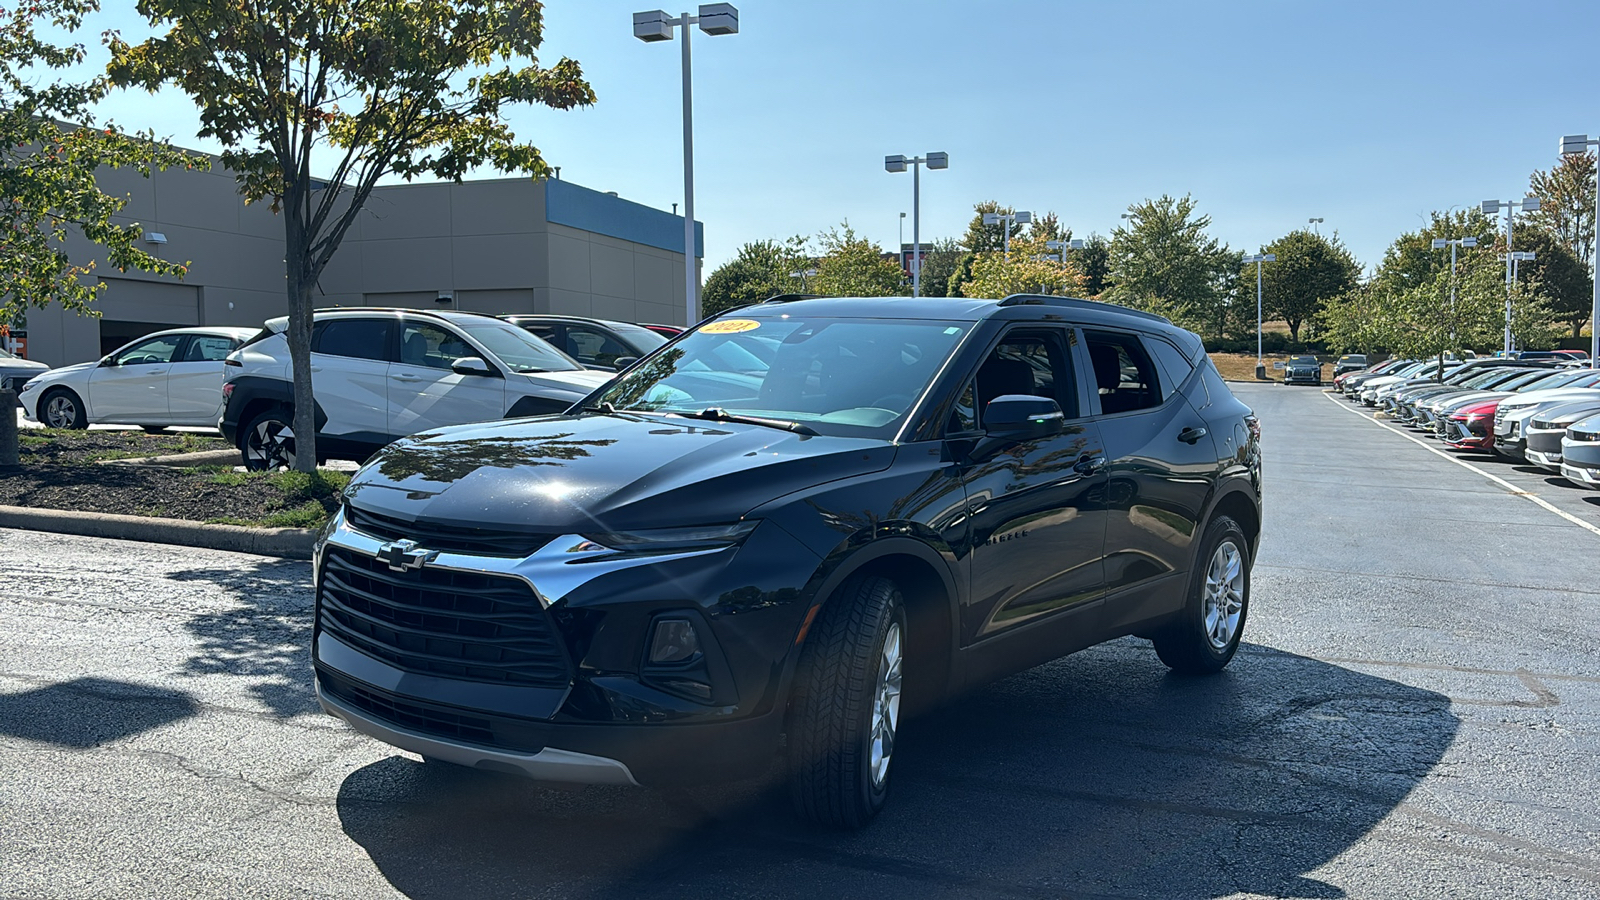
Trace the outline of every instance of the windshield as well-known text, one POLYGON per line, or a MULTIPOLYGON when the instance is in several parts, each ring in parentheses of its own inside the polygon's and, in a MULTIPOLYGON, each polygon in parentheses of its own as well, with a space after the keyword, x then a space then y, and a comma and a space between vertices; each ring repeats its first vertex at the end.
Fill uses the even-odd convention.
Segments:
POLYGON ((0 360, 15 360, 17 358, 3 348, 0 348, 0 360))
POLYGON ((1290 363, 1301 364, 1310 364, 1314 365, 1318 363, 1318 361, 1315 356, 1303 355, 1291 357, 1290 363))
POLYGON ((452 319, 454 324, 468 334, 513 371, 525 373, 580 370, 585 368, 543 340, 514 325, 490 319, 462 319, 452 319))
POLYGON ((813 318, 788 316, 780 318, 724 319, 707 324, 627 373, 594 400, 594 405, 609 403, 617 410, 691 414, 718 408, 730 414, 802 423, 822 434, 889 437, 969 329, 968 323, 918 320, 813 318))

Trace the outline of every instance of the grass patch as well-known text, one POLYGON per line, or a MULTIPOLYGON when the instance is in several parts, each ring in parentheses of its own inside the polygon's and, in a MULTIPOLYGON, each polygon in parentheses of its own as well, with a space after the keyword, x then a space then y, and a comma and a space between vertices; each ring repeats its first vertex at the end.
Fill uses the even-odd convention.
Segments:
POLYGON ((264 482, 281 493, 281 498, 274 501, 277 508, 260 517, 252 518, 223 517, 208 519, 207 523, 270 528, 302 528, 313 529, 321 527, 338 507, 340 492, 351 481, 348 473, 318 470, 312 474, 293 471, 271 472, 216 472, 207 476, 208 483, 224 486, 239 486, 255 481, 264 482))
POLYGON ((226 486, 236 486, 244 484, 253 478, 252 473, 227 470, 213 472, 207 476, 206 481, 210 484, 226 486))

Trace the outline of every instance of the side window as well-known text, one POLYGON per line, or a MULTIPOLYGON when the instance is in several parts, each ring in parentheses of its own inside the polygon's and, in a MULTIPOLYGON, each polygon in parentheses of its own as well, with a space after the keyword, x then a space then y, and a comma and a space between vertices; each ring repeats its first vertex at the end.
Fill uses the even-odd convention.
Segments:
POLYGON ((170 363, 178 346, 184 339, 184 335, 168 335, 143 341, 121 352, 116 360, 121 366, 160 364, 170 363))
POLYGON ((1148 336, 1144 339, 1144 345, 1154 358, 1160 371, 1161 397, 1163 402, 1171 396, 1187 379, 1192 372, 1194 367, 1175 346, 1162 339, 1148 336))
POLYGON ((312 347, 313 352, 350 358, 383 361, 390 359, 390 338, 394 321, 387 318, 353 319, 337 319, 317 324, 314 328, 312 347))
POLYGON ((584 364, 612 367, 618 358, 636 355, 619 342, 609 336, 599 332, 576 326, 569 326, 567 330, 566 345, 566 352, 584 364))
POLYGON ((406 365, 449 370, 455 360, 465 357, 480 356, 479 352, 457 335, 433 324, 407 320, 403 325, 399 363, 406 365))
POLYGON ((190 343, 184 355, 184 361, 222 361, 238 346, 234 340, 226 337, 196 335, 191 337, 190 343))
POLYGON ((1159 406, 1163 401, 1154 365, 1138 338, 1131 334, 1086 331, 1086 339, 1102 412, 1108 415, 1159 406))
POLYGON ((1016 394, 1054 398, 1068 419, 1078 417, 1077 392, 1067 349, 1061 333, 1053 330, 1018 329, 1011 332, 987 356, 972 379, 968 381, 957 401, 947 423, 948 432, 972 431, 982 426, 982 409, 997 396, 1016 394))
POLYGON ((543 324, 531 324, 523 327, 532 334, 541 339, 553 345, 559 345, 555 327, 551 325, 543 324))

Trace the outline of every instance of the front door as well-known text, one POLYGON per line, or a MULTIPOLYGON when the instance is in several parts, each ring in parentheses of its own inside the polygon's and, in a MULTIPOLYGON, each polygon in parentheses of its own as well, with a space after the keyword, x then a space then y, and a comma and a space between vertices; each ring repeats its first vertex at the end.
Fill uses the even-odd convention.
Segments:
POLYGON ((89 378, 88 417, 91 422, 122 424, 165 424, 169 414, 167 378, 175 353, 186 340, 186 335, 170 334, 143 339, 121 350, 110 358, 110 364, 97 367, 89 378))
POLYGON ((389 406, 391 413, 390 433, 401 436, 452 425, 489 421, 502 418, 506 412, 505 381, 503 375, 460 374, 452 371, 452 363, 459 358, 485 355, 454 333, 431 323, 406 318, 402 324, 399 360, 390 367, 389 406))
MULTIPOLYGON (((1097 425, 1084 414, 1067 328, 1031 326, 1011 329, 989 353, 962 395, 952 425, 980 434, 984 406, 999 395, 1024 394, 1055 398, 1067 419, 1062 434, 983 451, 981 438, 972 443, 977 454, 965 474, 972 550, 969 603, 963 612, 964 642, 973 643, 1074 610, 1085 609, 1104 594, 1105 514, 1100 503, 1105 483, 1104 453, 1097 425)), ((1041 647, 1046 659, 1074 648, 1062 646, 1057 654, 1041 647)))

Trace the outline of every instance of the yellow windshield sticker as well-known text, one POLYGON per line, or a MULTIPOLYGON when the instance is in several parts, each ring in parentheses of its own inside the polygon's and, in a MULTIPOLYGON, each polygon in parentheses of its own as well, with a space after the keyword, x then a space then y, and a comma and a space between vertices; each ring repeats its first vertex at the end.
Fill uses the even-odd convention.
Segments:
POLYGON ((707 324, 699 330, 703 333, 720 334, 729 334, 740 333, 754 330, 760 327, 760 323, 756 320, 742 319, 730 319, 717 321, 707 324))

